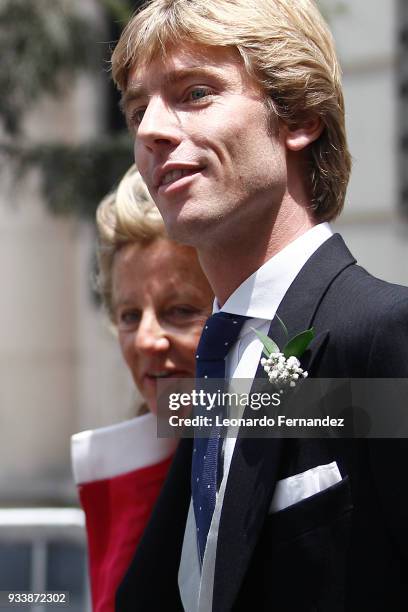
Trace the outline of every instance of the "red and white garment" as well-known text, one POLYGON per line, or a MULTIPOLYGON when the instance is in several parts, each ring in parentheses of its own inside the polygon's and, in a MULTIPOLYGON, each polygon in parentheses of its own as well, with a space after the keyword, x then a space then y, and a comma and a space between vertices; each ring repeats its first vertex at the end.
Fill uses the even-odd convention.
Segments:
POLYGON ((157 420, 153 414, 149 413, 133 419, 110 426, 75 434, 71 440, 71 449, 74 480, 78 487, 80 502, 85 513, 93 612, 114 612, 114 602, 116 590, 132 559, 168 471, 176 443, 173 439, 157 439, 157 420))

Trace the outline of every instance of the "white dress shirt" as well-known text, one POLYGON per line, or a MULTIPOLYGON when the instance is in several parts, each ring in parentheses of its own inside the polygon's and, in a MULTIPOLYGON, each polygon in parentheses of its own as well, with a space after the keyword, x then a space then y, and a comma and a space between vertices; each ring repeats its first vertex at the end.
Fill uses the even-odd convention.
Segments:
MULTIPOLYGON (((251 328, 255 328, 264 333, 268 333, 270 324, 284 296, 301 269, 314 252, 333 234, 328 223, 323 223, 315 226, 299 237, 270 259, 239 286, 220 309, 216 299, 214 303, 213 314, 219 311, 251 317, 251 320, 245 322, 240 332, 238 339, 226 357, 226 379, 230 381, 235 378, 248 379, 248 393, 262 353, 262 344, 251 328)), ((223 501, 236 439, 229 435, 224 441, 224 467, 223 478, 217 496, 216 504, 210 527, 201 572, 197 549, 194 510, 191 501, 187 520, 179 572, 179 588, 185 612, 211 612, 212 608, 214 573, 218 533, 223 501)))

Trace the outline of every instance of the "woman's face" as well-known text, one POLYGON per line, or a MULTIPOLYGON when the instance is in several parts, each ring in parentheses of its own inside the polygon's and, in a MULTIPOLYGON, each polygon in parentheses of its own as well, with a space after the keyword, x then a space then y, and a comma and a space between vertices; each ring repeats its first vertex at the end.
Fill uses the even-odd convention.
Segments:
POLYGON ((196 348, 204 322, 211 312, 213 294, 210 287, 200 267, 195 250, 175 243, 166 239, 157 239, 146 246, 131 244, 125 246, 116 253, 113 265, 112 291, 114 318, 117 326, 122 353, 136 384, 151 410, 156 413, 156 388, 158 378, 172 377, 177 378, 194 378, 196 348))

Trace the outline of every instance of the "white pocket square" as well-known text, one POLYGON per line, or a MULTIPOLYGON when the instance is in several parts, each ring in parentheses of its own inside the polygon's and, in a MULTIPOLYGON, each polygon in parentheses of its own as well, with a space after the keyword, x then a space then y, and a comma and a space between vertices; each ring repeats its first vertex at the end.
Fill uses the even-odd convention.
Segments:
POLYGON ((284 509, 296 503, 324 490, 342 480, 336 461, 331 463, 317 466, 306 471, 281 480, 277 482, 273 498, 269 509, 269 513, 274 513, 284 509))

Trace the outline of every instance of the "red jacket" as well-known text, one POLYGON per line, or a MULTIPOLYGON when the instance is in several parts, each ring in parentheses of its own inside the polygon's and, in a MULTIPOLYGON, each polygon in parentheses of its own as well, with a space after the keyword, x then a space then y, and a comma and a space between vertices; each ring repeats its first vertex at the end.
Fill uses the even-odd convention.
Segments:
POLYGON ((131 420, 107 427, 79 433, 72 437, 72 462, 75 481, 78 487, 80 502, 85 513, 93 612, 114 612, 114 599, 117 588, 132 559, 168 471, 175 446, 175 440, 158 439, 156 431, 156 417, 150 413, 131 420))

